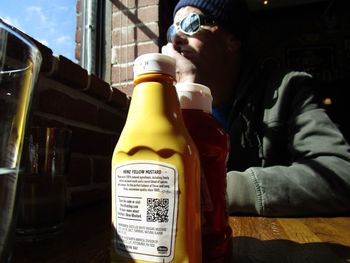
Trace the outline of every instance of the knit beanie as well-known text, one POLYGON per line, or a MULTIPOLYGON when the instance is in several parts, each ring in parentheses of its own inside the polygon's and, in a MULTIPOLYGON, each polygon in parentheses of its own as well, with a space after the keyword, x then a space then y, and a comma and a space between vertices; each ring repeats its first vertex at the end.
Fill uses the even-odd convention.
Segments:
POLYGON ((244 0, 180 0, 174 8, 173 17, 180 8, 187 6, 191 6, 195 7, 199 9, 207 16, 212 19, 217 23, 222 26, 227 30, 235 35, 239 40, 244 40, 248 32, 249 26, 249 15, 248 9, 244 0))

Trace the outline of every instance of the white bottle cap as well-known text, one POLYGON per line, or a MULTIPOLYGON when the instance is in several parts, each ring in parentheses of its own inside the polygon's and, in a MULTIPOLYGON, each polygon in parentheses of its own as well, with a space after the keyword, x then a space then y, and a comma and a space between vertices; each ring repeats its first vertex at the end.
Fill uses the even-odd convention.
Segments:
POLYGON ((184 82, 182 83, 177 83, 176 85, 176 89, 179 99, 181 108, 184 109, 198 109, 211 113, 212 111, 212 97, 210 89, 206 86, 200 84, 194 83, 184 82))
POLYGON ((134 78, 143 74, 150 73, 161 73, 169 75, 175 78, 176 74, 176 69, 175 65, 176 65, 175 59, 167 55, 162 54, 158 53, 149 53, 140 56, 135 59, 134 64, 133 70, 134 72, 134 78))

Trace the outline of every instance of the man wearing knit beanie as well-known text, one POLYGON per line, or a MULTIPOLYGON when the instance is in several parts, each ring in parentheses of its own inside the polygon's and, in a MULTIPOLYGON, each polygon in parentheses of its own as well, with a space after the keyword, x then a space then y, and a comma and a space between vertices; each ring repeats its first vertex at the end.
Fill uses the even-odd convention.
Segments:
POLYGON ((213 96, 213 113, 230 134, 230 155, 227 165, 227 194, 230 213, 254 214, 276 216, 331 215, 350 213, 350 147, 341 133, 320 106, 313 91, 314 83, 311 75, 305 72, 285 71, 271 73, 266 71, 254 61, 248 67, 243 59, 242 50, 246 42, 248 20, 247 11, 242 0, 180 0, 174 10, 174 22, 168 30, 168 44, 162 48, 162 52, 176 58, 177 82, 197 82, 209 87, 213 96))

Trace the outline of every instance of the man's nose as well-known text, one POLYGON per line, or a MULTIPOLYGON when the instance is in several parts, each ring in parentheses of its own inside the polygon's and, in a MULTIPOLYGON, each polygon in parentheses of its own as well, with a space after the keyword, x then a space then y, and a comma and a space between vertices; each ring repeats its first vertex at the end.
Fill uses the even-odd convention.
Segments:
POLYGON ((186 35, 179 31, 176 31, 171 38, 171 42, 174 46, 183 45, 188 43, 188 39, 186 35))

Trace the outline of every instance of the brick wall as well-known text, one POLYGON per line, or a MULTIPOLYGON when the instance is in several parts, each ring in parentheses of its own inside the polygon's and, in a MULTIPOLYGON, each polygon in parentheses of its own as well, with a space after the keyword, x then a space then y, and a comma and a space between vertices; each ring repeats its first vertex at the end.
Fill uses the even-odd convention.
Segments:
POLYGON ((36 42, 43 55, 43 62, 33 101, 33 112, 31 126, 47 126, 66 127, 72 130, 71 151, 71 156, 67 181, 67 207, 71 209, 103 200, 110 200, 110 165, 112 153, 125 121, 129 101, 126 95, 117 89, 113 88, 107 83, 93 75, 89 75, 84 69, 63 56, 55 57, 50 49, 36 42))
POLYGON ((81 59, 81 53, 82 29, 82 16, 83 18, 82 11, 82 0, 77 0, 76 5, 76 22, 75 41, 75 57, 79 62, 81 59))
POLYGON ((124 92, 130 96, 132 92, 132 86, 131 81, 133 77, 132 67, 134 59, 141 54, 160 51, 158 42, 159 32, 159 0, 146 0, 142 1, 130 0, 112 0, 113 7, 112 10, 112 39, 111 43, 112 47, 111 62, 112 66, 111 81, 112 86, 124 92))

